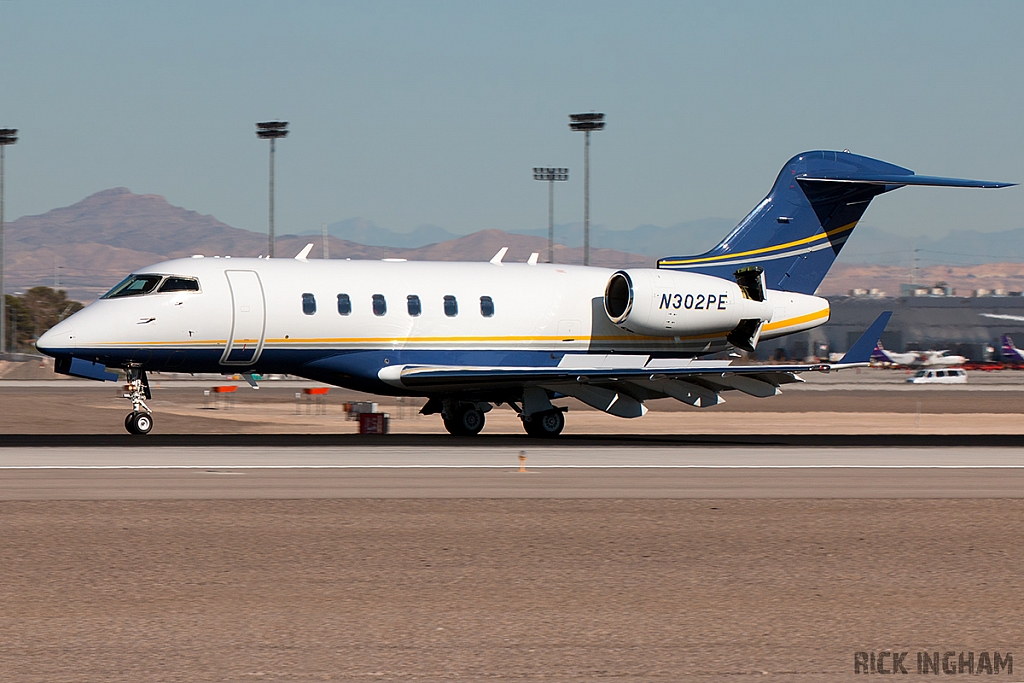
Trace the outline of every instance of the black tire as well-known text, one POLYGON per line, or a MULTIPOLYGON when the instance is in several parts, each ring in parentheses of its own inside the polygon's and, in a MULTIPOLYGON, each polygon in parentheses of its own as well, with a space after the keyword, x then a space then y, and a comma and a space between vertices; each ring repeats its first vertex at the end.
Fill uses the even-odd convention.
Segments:
POLYGON ((540 438, 553 438, 558 436, 564 428, 565 424, 565 419, 563 411, 556 409, 534 414, 523 419, 524 428, 529 436, 540 438))
POLYGON ((137 434, 134 427, 134 419, 137 413, 133 412, 127 415, 124 422, 125 429, 131 434, 137 434))
POLYGON ((443 422, 448 432, 458 436, 472 436, 477 434, 483 429, 485 422, 485 417, 484 412, 472 404, 459 407, 454 415, 450 418, 444 418, 443 422))
POLYGON ((132 423, 133 433, 139 435, 144 435, 149 433, 153 427, 153 423, 152 414, 145 412, 138 412, 133 415, 132 423))

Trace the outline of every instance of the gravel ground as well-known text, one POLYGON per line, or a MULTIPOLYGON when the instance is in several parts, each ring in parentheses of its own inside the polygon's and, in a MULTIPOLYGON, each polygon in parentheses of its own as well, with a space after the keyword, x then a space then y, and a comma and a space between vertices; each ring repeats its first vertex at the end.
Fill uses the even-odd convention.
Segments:
MULTIPOLYGON (((732 392, 724 405, 701 410, 668 399, 649 402, 650 413, 634 421, 606 415, 573 400, 558 400, 570 406, 566 433, 786 433, 790 432, 843 433, 1024 433, 1023 391, 974 390, 967 392, 930 388, 913 393, 885 390, 788 391, 777 397, 758 399, 732 392), (782 417, 799 412, 803 417, 782 417)), ((274 388, 270 383, 258 392, 243 386, 234 394, 231 405, 203 397, 204 383, 192 388, 158 388, 149 404, 155 413, 155 434, 249 433, 351 433, 357 431, 357 423, 345 420, 341 404, 353 400, 373 400, 392 417, 391 430, 397 433, 443 433, 440 417, 417 415, 422 400, 396 403, 395 399, 335 390, 328 395, 324 415, 317 415, 317 408, 294 400, 295 389, 274 388)), ((131 409, 117 385, 61 386, 38 388, 9 387, 0 382, 0 440, 4 433, 49 434, 123 433, 123 418, 131 409)), ((522 433, 522 425, 510 409, 503 407, 488 413, 485 433, 522 433)))
POLYGON ((852 680, 855 651, 892 649, 908 651, 907 668, 914 675, 916 651, 1021 651, 1024 500, 727 500, 403 500, 5 502, 0 504, 0 675, 3 681, 516 680, 852 680))

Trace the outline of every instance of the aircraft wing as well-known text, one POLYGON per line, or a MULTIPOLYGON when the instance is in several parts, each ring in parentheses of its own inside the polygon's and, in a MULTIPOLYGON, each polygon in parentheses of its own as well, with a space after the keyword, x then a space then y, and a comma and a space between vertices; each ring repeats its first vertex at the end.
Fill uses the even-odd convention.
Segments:
POLYGON ((990 318, 1021 322, 1024 322, 1024 316, 1017 315, 1003 314, 998 314, 982 313, 978 315, 990 318))
POLYGON ((723 402, 719 395, 721 391, 736 390, 757 397, 778 395, 781 385, 801 381, 798 373, 814 371, 825 372, 869 365, 870 356, 892 313, 884 311, 838 363, 770 365, 735 365, 728 361, 704 361, 688 359, 650 359, 646 356, 567 354, 557 367, 496 367, 429 365, 407 365, 386 367, 379 372, 381 379, 407 388, 472 391, 478 389, 517 388, 535 386, 557 393, 578 398, 592 406, 623 417, 637 417, 645 412, 641 401, 656 398, 671 397, 698 407, 705 407, 723 402))

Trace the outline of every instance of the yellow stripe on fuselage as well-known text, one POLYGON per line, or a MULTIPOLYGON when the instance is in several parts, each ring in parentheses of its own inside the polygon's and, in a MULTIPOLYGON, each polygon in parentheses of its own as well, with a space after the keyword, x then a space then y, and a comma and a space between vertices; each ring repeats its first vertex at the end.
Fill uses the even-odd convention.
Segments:
POLYGON ((770 253, 798 246, 804 245, 834 236, 840 233, 851 230, 857 225, 856 221, 831 231, 783 244, 747 251, 716 256, 679 260, 659 260, 659 265, 683 265, 705 263, 770 253))
MULTIPOLYGON (((587 336, 553 335, 541 336, 518 335, 500 336, 441 336, 419 337, 361 337, 339 338, 273 338, 264 340, 264 347, 271 345, 280 347, 314 344, 318 345, 417 344, 431 343, 438 344, 479 343, 536 343, 569 341, 578 342, 621 342, 625 343, 652 342, 723 340, 730 330, 700 335, 681 336, 611 335, 587 336)), ((228 340, 190 340, 186 341, 143 341, 130 343, 98 342, 99 346, 120 347, 173 346, 186 348, 195 347, 224 346, 228 340)), ((828 319, 830 310, 826 308, 816 312, 765 324, 762 331, 768 332, 828 319)), ((236 340, 235 346, 244 343, 257 343, 259 340, 236 340)))

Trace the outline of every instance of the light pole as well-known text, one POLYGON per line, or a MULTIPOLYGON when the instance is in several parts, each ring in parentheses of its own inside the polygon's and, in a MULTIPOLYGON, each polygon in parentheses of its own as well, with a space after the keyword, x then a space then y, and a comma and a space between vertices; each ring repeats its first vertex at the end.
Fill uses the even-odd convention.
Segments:
POLYGON ((6 305, 4 281, 4 158, 5 147, 17 142, 17 129, 0 129, 0 355, 5 354, 7 349, 6 338, 6 305))
POLYGON ((269 210, 268 253, 269 257, 274 258, 274 168, 275 142, 277 138, 283 138, 287 136, 287 122, 272 121, 256 123, 258 139, 270 139, 269 186, 269 210))
POLYGON ((589 204, 589 158, 590 136, 591 131, 603 130, 605 126, 604 113, 586 113, 570 115, 570 129, 574 131, 581 131, 585 133, 584 161, 584 265, 590 265, 589 204))
POLYGON ((533 170, 533 178, 536 180, 549 181, 549 212, 548 241, 549 263, 554 263, 553 248, 554 235, 553 226, 553 188, 556 181, 568 181, 568 168, 549 168, 535 167, 533 170))

